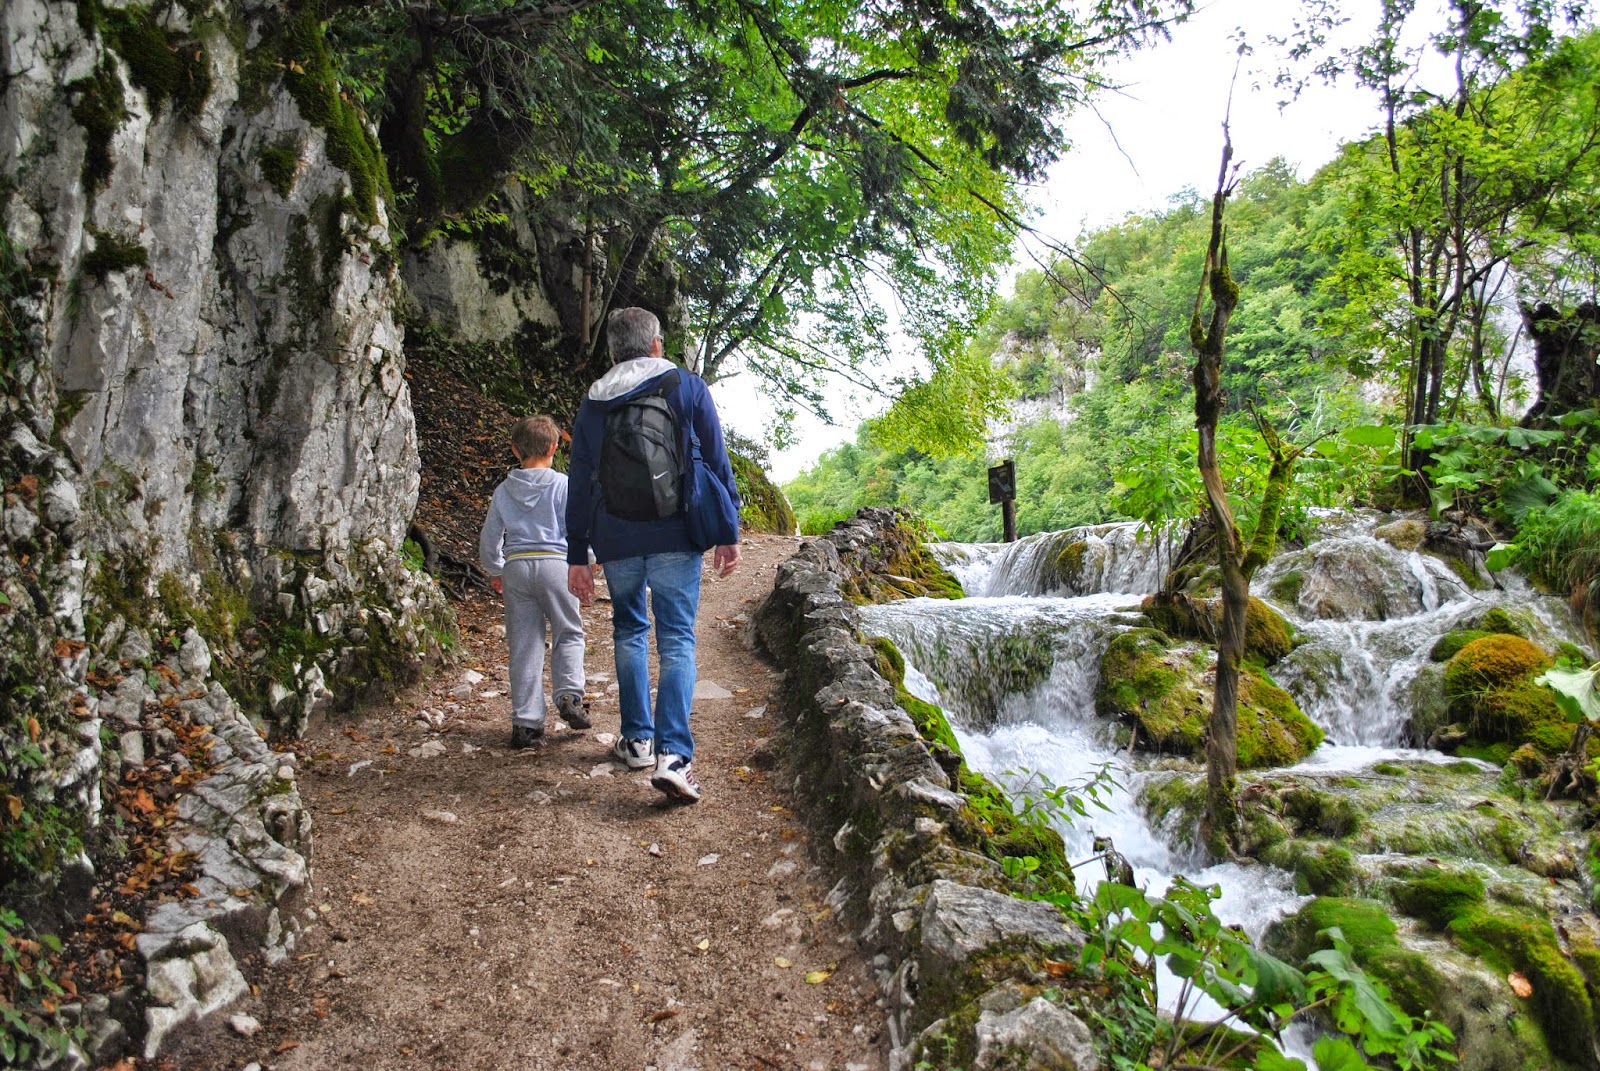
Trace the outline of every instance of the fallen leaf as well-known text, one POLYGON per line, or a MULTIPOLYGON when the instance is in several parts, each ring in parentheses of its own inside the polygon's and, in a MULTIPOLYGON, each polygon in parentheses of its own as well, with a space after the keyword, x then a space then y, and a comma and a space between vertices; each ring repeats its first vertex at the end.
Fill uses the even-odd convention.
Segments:
POLYGON ((375 899, 367 894, 358 892, 351 895, 351 901, 357 905, 366 906, 375 903, 375 899))
POLYGON ((675 1008, 666 1008, 650 1014, 646 1021, 653 1024, 675 1017, 679 1014, 679 1009, 675 1008))
POLYGON ((272 1051, 276 1055, 281 1055, 299 1047, 299 1042, 292 1039, 288 1039, 278 1044, 272 1051))
POLYGON ((1507 976, 1507 980, 1516 996, 1523 998, 1527 998, 1533 995, 1533 987, 1524 975, 1519 972, 1512 972, 1507 976))
POLYGON ((1068 961, 1059 961, 1044 959, 1043 965, 1048 976, 1058 978, 1066 976, 1076 969, 1074 964, 1068 961))
POLYGON ((793 965, 792 961, 782 956, 778 956, 773 959, 774 965, 782 969, 790 969, 793 965))
POLYGON ((709 948, 710 942, 708 938, 702 939, 696 943, 695 947, 703 952, 709 948))
POLYGON ((806 983, 814 985, 820 984, 824 982, 830 977, 833 972, 825 970, 808 972, 804 978, 806 983))

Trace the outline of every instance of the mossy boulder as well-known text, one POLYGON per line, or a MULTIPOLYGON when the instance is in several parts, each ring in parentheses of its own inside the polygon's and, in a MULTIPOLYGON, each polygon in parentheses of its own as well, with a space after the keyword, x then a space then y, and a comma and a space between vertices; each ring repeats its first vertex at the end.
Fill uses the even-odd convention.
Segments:
POLYGON ((1549 656, 1535 644, 1516 635, 1492 634, 1468 642, 1451 657, 1445 668, 1444 683, 1451 716, 1459 720, 1474 742, 1508 745, 1507 754, 1528 743, 1549 757, 1560 753, 1571 743, 1572 729, 1561 713, 1550 690, 1534 683, 1534 678, 1553 663, 1549 656))
MULTIPOLYGON (((1147 596, 1141 604, 1141 609, 1156 628, 1172 636, 1214 642, 1220 629, 1223 611, 1221 598, 1199 599, 1180 594, 1147 596)), ((1245 656, 1270 667, 1294 649, 1293 629, 1285 618, 1261 599, 1251 596, 1246 611, 1245 656)))
POLYGON ((1595 1065, 1595 1013, 1582 973, 1564 956, 1549 918, 1533 912, 1519 912, 1504 908, 1479 908, 1462 913, 1449 924, 1449 932, 1460 947, 1502 970, 1520 972, 1532 988, 1532 995, 1524 1000, 1543 1029, 1551 1053, 1585 1068, 1595 1065))
POLYGON ((782 490, 773 482, 758 462, 741 454, 730 451, 729 458, 741 502, 740 517, 742 528, 754 532, 788 535, 797 531, 797 521, 793 510, 782 490))
POLYGON ((1352 958, 1369 976, 1387 986, 1397 1003, 1412 1016, 1430 1015, 1446 1024, 1456 1036, 1460 1071, 1543 1071, 1553 1066, 1542 1029, 1523 1014, 1502 973, 1489 968, 1441 938, 1399 931, 1383 902, 1369 899, 1325 897, 1313 900, 1295 914, 1270 926, 1262 941, 1265 949, 1292 963, 1302 964, 1312 952, 1333 946, 1327 930, 1336 926, 1350 945, 1352 958))
POLYGON ((1055 559, 1055 572, 1060 584, 1074 591, 1079 590, 1084 562, 1089 546, 1086 539, 1079 538, 1067 542, 1057 553, 1055 559))
MULTIPOLYGON (((1100 715, 1130 721, 1135 727, 1135 745, 1144 750, 1186 756, 1202 755, 1212 706, 1215 675, 1214 659, 1207 649, 1193 644, 1173 644, 1164 633, 1153 629, 1135 629, 1114 637, 1103 657, 1095 704, 1100 715)), ((1237 716, 1238 764, 1243 769, 1288 765, 1303 758, 1321 742, 1323 733, 1301 712, 1290 695, 1257 668, 1247 665, 1240 671, 1237 716)))
POLYGON ((1422 545, 1428 534, 1428 526, 1426 521, 1419 518, 1403 518, 1389 524, 1378 527, 1373 531, 1373 536, 1403 551, 1415 551, 1422 545))

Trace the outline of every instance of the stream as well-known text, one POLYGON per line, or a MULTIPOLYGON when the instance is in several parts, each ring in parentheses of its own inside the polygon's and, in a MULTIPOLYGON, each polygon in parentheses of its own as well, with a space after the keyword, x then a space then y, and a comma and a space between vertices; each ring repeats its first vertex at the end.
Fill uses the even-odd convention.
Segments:
MULTIPOLYGON (((931 548, 969 593, 963 600, 916 599, 862 608, 863 630, 892 639, 905 656, 909 691, 944 708, 970 766, 1025 793, 1031 770, 1058 784, 1084 780, 1109 763, 1118 782, 1101 809, 1061 829, 1071 861, 1090 859, 1094 836, 1108 836, 1133 866, 1137 883, 1153 894, 1163 893, 1177 873, 1222 890, 1216 914, 1258 940, 1266 927, 1310 898, 1296 894, 1292 874, 1257 863, 1211 865, 1191 846, 1193 831, 1152 827, 1138 802, 1141 786, 1172 763, 1117 750, 1115 725, 1095 714, 1100 659, 1114 635, 1136 625, 1140 598, 1155 592, 1177 549, 1171 538, 1140 535, 1132 522, 1034 535, 1012 544, 934 544, 931 548), (1079 539, 1084 543, 1076 576, 1063 583, 1054 564, 1061 548, 1079 539), (1030 675, 1007 672, 1019 659, 1036 667, 1030 675)), ((1474 591, 1447 563, 1430 555, 1398 548, 1372 534, 1392 518, 1365 511, 1323 514, 1314 540, 1302 549, 1284 549, 1255 576, 1251 591, 1287 617, 1303 642, 1270 672, 1327 735, 1324 744, 1291 770, 1356 775, 1383 761, 1459 762, 1442 752, 1404 747, 1407 723, 1417 703, 1443 703, 1442 667, 1428 659, 1435 640, 1492 606, 1517 612, 1547 649, 1561 639, 1581 643, 1562 601, 1536 593, 1517 577, 1497 576, 1497 590, 1474 591)), ((1097 862, 1077 869, 1080 893, 1090 894, 1105 872, 1097 862)), ((1165 1006, 1178 987, 1162 982, 1165 1006)))

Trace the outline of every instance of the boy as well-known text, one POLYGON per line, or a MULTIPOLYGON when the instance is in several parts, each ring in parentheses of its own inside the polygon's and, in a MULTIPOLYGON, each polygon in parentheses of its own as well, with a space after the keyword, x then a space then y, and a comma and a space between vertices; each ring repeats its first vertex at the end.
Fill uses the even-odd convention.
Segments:
POLYGON ((588 728, 592 723, 583 705, 585 643, 578 601, 568 591, 566 520, 568 477, 551 467, 561 436, 552 418, 541 415, 521 419, 511 430, 511 448, 520 463, 496 489, 480 535, 480 559, 494 590, 504 596, 512 704, 512 749, 532 747, 545 733, 545 702, 542 679, 547 621, 551 631, 552 690, 558 715, 572 728, 588 728))

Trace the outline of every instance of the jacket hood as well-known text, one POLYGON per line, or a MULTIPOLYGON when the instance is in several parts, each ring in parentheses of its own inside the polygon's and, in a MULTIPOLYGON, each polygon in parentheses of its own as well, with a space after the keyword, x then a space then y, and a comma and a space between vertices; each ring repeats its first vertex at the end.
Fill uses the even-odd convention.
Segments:
POLYGON ((592 385, 588 393, 589 400, 608 401, 622 397, 644 384, 678 367, 669 359, 653 357, 641 357, 619 362, 592 385))
POLYGON ((560 474, 549 468, 518 468, 510 471, 503 485, 508 495, 522 508, 530 509, 536 506, 549 495, 560 474))

